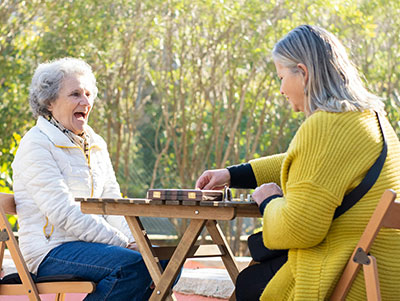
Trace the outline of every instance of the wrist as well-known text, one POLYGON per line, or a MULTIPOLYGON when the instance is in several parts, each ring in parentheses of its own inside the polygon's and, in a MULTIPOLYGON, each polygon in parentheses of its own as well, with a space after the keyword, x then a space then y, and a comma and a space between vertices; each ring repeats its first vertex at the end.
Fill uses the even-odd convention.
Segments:
POLYGON ((283 196, 281 195, 278 194, 270 196, 262 201, 259 205, 259 210, 262 216, 264 213, 265 209, 269 202, 276 198, 281 197, 283 196))

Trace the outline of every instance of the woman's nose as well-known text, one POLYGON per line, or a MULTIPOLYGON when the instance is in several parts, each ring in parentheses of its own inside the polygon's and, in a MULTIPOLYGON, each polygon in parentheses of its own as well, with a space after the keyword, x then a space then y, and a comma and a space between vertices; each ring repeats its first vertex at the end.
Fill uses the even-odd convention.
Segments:
POLYGON ((283 96, 284 94, 284 92, 282 88, 282 84, 281 82, 280 88, 280 92, 283 96))
POLYGON ((90 97, 86 95, 82 95, 82 96, 80 100, 80 105, 89 106, 91 105, 91 101, 90 97))

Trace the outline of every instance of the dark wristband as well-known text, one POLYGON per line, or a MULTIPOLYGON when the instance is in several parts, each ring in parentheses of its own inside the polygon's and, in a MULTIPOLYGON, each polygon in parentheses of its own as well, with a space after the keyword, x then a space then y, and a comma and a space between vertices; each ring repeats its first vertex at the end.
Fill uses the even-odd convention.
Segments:
POLYGON ((230 174, 230 186, 231 188, 254 189, 257 187, 257 184, 255 176, 252 168, 250 163, 242 163, 244 164, 235 165, 227 167, 228 170, 230 174))
POLYGON ((264 211, 266 207, 269 202, 276 198, 281 197, 281 195, 273 195, 267 198, 260 204, 259 209, 262 216, 264 213, 264 211))

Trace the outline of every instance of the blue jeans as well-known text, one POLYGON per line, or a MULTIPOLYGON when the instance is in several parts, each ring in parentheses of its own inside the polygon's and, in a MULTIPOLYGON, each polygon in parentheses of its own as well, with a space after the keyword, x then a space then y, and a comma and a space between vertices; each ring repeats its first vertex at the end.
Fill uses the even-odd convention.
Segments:
MULTIPOLYGON (((149 288, 152 282, 152 280, 140 253, 126 248, 103 244, 78 241, 63 244, 51 250, 39 266, 37 276, 44 276, 66 274, 71 274, 97 283, 95 291, 87 296, 84 300, 88 301, 113 300, 146 300, 151 293, 149 288)), ((164 267, 167 262, 163 262, 164 267)))

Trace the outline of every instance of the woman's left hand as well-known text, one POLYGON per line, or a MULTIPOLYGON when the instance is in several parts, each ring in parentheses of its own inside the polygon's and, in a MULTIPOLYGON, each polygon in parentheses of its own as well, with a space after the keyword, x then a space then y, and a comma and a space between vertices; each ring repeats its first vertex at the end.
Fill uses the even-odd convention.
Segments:
POLYGON ((252 195, 253 200, 257 203, 259 207, 263 201, 267 198, 274 195, 278 195, 283 196, 283 193, 280 187, 275 183, 266 183, 268 184, 263 184, 255 189, 255 190, 252 195))

